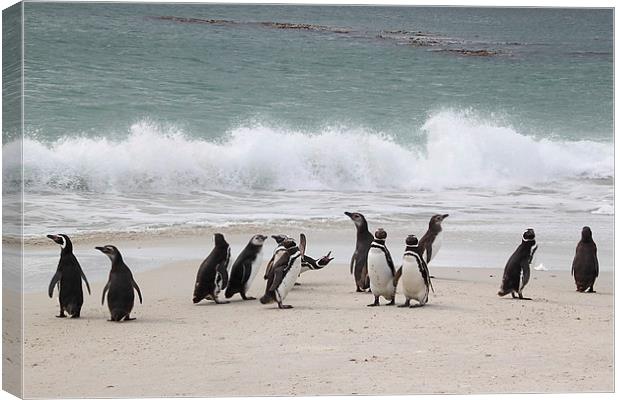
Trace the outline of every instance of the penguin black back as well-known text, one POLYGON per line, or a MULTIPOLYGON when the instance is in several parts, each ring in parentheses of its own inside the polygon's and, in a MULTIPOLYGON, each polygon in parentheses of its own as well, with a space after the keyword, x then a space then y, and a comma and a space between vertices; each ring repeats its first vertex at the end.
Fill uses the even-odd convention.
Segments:
POLYGON ((522 294, 523 289, 529 281, 530 275, 530 264, 532 263, 534 255, 538 247, 536 243, 534 230, 530 228, 523 233, 521 243, 509 259, 505 267, 501 287, 498 293, 499 297, 510 293, 514 299, 518 293, 519 299, 529 300, 529 298, 524 298, 522 294))
POLYGON ((354 276, 356 284, 356 292, 362 292, 369 288, 370 286, 368 275, 367 263, 369 250, 374 238, 368 228, 368 224, 364 216, 360 213, 344 212, 354 223, 356 227, 356 247, 351 260, 350 267, 350 271, 354 276))
POLYGON ((135 319, 130 316, 134 306, 134 288, 137 292, 139 297, 140 303, 142 303, 142 297, 140 289, 134 279, 131 271, 125 263, 119 250, 115 246, 109 245, 101 247, 94 247, 109 257, 111 261, 111 268, 108 281, 105 286, 102 293, 102 306, 107 295, 107 301, 111 317, 111 321, 119 322, 123 320, 127 321, 135 319))
POLYGON ((244 300, 252 300, 256 298, 246 296, 246 290, 255 276, 262 260, 262 251, 263 245, 267 237, 262 235, 254 235, 239 255, 232 266, 229 280, 225 295, 226 299, 231 297, 238 292, 244 300))
POLYGON ((64 318, 66 312, 73 318, 79 318, 83 301, 82 279, 86 284, 89 295, 90 293, 90 287, 85 275, 77 259, 73 253, 73 247, 70 238, 64 234, 46 236, 61 246, 60 257, 56 272, 51 281, 48 288, 48 292, 50 299, 53 295, 54 286, 59 285, 59 299, 60 311, 57 317, 64 318))
POLYGON ((592 230, 586 225, 582 230, 581 239, 578 243, 572 265, 571 273, 574 277, 577 291, 582 292, 587 291, 591 293, 595 293, 593 286, 599 274, 599 265, 597 255, 597 247, 592 237, 592 230))
POLYGON ((201 264, 198 271, 193 296, 193 303, 197 303, 204 299, 214 300, 217 304, 226 302, 219 301, 217 297, 220 291, 226 288, 228 283, 228 273, 227 269, 230 261, 230 248, 223 235, 219 233, 214 233, 214 239, 215 247, 207 257, 201 264))

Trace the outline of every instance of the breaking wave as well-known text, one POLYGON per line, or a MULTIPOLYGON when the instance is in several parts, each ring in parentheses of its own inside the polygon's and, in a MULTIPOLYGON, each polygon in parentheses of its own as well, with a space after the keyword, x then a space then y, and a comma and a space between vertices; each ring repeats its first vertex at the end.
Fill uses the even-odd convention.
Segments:
MULTIPOLYGON (((108 138, 66 137, 50 143, 30 138, 24 139, 24 182, 27 190, 53 190, 111 192, 182 192, 208 190, 358 190, 364 191, 434 189, 461 187, 497 187, 529 185, 567 179, 590 179, 613 178, 613 147, 610 143, 540 139, 521 134, 512 128, 460 112, 443 111, 430 116, 421 130, 397 141, 388 134, 379 134, 362 129, 327 128, 319 132, 309 133, 276 128, 263 124, 237 127, 221 140, 195 139, 188 133, 146 122, 134 124, 124 139, 115 141, 108 138)), ((16 184, 19 171, 19 142, 4 144, 4 165, 3 184, 7 187, 16 184)))

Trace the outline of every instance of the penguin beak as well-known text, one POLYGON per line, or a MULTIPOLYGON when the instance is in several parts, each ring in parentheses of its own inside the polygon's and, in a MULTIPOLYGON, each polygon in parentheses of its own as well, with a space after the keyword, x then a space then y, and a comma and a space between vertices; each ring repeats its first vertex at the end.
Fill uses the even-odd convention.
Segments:
POLYGON ((95 249, 101 251, 102 253, 106 253, 105 249, 106 250, 104 247, 95 247, 95 249))
POLYGON ((61 246, 63 242, 61 238, 62 237, 60 237, 56 235, 50 235, 52 234, 46 236, 57 244, 61 244, 61 246))
POLYGON ((442 219, 444 219, 450 215, 448 214, 444 214, 442 217, 442 219))
POLYGON ((350 212, 344 212, 344 214, 351 218, 352 217, 352 213, 350 212))

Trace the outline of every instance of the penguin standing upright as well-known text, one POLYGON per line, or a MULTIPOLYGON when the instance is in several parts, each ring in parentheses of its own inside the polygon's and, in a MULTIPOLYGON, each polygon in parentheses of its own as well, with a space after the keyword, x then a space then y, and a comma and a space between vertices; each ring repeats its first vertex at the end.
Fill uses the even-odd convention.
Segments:
POLYGON ((381 296, 390 301, 387 305, 393 305, 395 301, 396 288, 395 283, 395 268, 389 251, 385 245, 385 241, 387 237, 387 233, 380 227, 375 233, 374 239, 370 247, 368 254, 368 274, 370 281, 370 289, 374 297, 374 303, 367 306, 379 306, 379 297, 381 296))
POLYGON ((226 288, 228 283, 228 266, 230 262, 230 248, 224 237, 221 233, 214 233, 214 239, 215 247, 207 257, 201 264, 198 271, 195 284, 193 296, 193 304, 197 303, 204 299, 212 300, 217 304, 224 304, 229 301, 220 301, 218 298, 220 291, 226 288))
POLYGON ((272 235, 272 238, 276 241, 277 245, 273 252, 271 259, 268 261, 263 279, 267 280, 272 268, 274 264, 282 255, 286 254, 286 249, 296 245, 294 240, 283 234, 277 235, 272 235))
POLYGON ((405 240, 406 245, 402 265, 396 273, 395 280, 395 286, 400 277, 402 283, 402 287, 406 300, 404 304, 397 307, 416 307, 423 306, 428 302, 429 289, 432 289, 432 285, 430 275, 425 261, 417 254, 418 240, 415 235, 409 235, 405 240), (410 305, 411 298, 419 302, 415 305, 410 305))
POLYGON ((77 259, 73 253, 72 243, 68 236, 63 234, 46 236, 61 246, 60 257, 56 272, 53 277, 49 285, 48 292, 50 298, 52 298, 54 288, 58 283, 59 287, 59 299, 60 311, 57 317, 62 318, 66 318, 65 311, 73 318, 79 318, 83 301, 83 296, 82 281, 83 279, 90 295, 90 288, 86 277, 77 259))
POLYGON ((305 252, 306 244, 306 238, 303 232, 300 236, 299 246, 291 239, 286 239, 281 243, 285 248, 273 264, 268 273, 265 293, 259 301, 263 304, 268 304, 276 300, 280 309, 287 309, 293 307, 282 303, 294 285, 296 280, 300 274, 302 261, 305 252))
POLYGON ((437 214, 432 216, 429 222, 429 226, 427 231, 418 242, 417 252, 424 260, 428 264, 437 254, 442 245, 443 237, 441 222, 450 215, 448 214, 437 214))
POLYGON ((127 321, 136 319, 129 317, 134 305, 134 289, 137 291, 141 305, 142 299, 140 288, 135 281, 129 268, 124 262, 120 252, 115 246, 109 245, 101 247, 94 247, 109 257, 112 263, 108 281, 104 287, 102 295, 102 306, 104 302, 107 291, 108 292, 107 301, 111 317, 110 321, 114 321, 119 322, 123 320, 127 321))
POLYGON ((233 264, 227 288, 226 287, 225 297, 230 298, 236 293, 240 293, 243 300, 254 300, 254 297, 248 297, 246 294, 260 267, 262 260, 262 251, 263 245, 267 237, 259 234, 252 237, 252 238, 237 258, 233 264))
POLYGON ((523 297, 522 293, 523 289, 528 283, 530 276, 530 266, 533 261, 535 253, 538 247, 535 240, 535 233, 533 229, 529 228, 523 234, 521 243, 509 259, 505 267, 501 287, 498 292, 498 296, 504 296, 509 293, 516 299, 515 293, 518 294, 518 298, 524 300, 530 300, 532 299, 523 297))
POLYGON ((586 226, 582 230, 581 239, 577 246, 571 269, 571 273, 574 277, 577 291, 582 292, 587 291, 590 293, 595 293, 593 286, 599 273, 599 265, 597 255, 597 247, 592 237, 592 232, 590 228, 586 226))
POLYGON ((356 238, 356 247, 351 260, 350 267, 350 271, 354 276, 356 284, 356 292, 363 292, 369 288, 368 268, 367 263, 369 249, 373 241, 373 236, 368 229, 368 224, 364 216, 360 213, 344 212, 355 224, 357 233, 356 238))

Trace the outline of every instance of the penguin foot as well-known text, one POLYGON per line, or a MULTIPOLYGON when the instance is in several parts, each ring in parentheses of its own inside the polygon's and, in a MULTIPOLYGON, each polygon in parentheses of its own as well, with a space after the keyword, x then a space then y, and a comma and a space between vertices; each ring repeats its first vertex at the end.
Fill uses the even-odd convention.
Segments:
POLYGON ((131 321, 137 319, 134 317, 135 318, 131 318, 128 316, 124 318, 124 321, 131 321))
POLYGON ((71 319, 80 318, 80 314, 79 313, 74 315, 73 315, 70 317, 71 319))
POLYGON ((419 308, 424 306, 424 304, 421 304, 417 303, 419 304, 414 304, 409 307, 411 308, 419 308))
POLYGON ((64 313, 62 314, 55 316, 58 318, 66 318, 66 316, 64 313))
POLYGON ((293 307, 292 305, 288 305, 280 304, 278 305, 279 309, 292 309, 293 307))
POLYGON ((356 287, 356 292, 361 293, 366 291, 364 289, 363 291, 360 287, 356 287))
POLYGON ((386 306, 391 306, 395 305, 395 299, 392 299, 388 304, 387 302, 386 306))
POLYGON ((369 304, 366 306, 371 307, 379 306, 379 304, 373 303, 371 304, 369 304))
POLYGON ((297 282, 296 283, 295 281, 294 286, 300 286, 301 284, 297 282))
POLYGON ((520 300, 532 300, 532 298, 522 297, 522 296, 517 298, 520 300))
POLYGON ((216 304, 226 304, 230 303, 230 301, 224 300, 220 300, 216 298, 213 299, 216 304))
POLYGON ((255 297, 247 296, 242 296, 243 300, 256 300, 256 298, 255 297))
POLYGON ((409 305, 405 303, 406 304, 399 305, 396 307, 401 308, 405 308, 410 307, 409 305))
POLYGON ((596 291, 592 288, 591 288, 586 292, 589 293, 596 293, 596 291))

